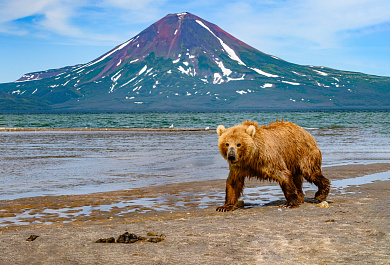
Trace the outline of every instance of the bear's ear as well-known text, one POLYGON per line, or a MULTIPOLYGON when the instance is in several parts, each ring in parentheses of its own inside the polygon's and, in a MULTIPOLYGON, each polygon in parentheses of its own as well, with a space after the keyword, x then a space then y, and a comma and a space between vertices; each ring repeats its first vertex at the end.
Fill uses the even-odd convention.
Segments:
POLYGON ((256 132, 256 128, 252 125, 250 125, 246 130, 247 133, 253 138, 256 132))
POLYGON ((224 126, 223 125, 219 125, 217 128, 217 132, 220 137, 226 130, 224 126))

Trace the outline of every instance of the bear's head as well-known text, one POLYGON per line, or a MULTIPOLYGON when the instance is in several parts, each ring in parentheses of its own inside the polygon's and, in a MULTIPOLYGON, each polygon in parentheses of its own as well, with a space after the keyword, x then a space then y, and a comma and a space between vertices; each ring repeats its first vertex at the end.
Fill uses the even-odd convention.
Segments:
POLYGON ((217 126, 217 132, 219 136, 218 144, 220 152, 225 159, 227 159, 230 165, 236 165, 243 164, 249 161, 252 152, 255 146, 254 139, 256 131, 256 127, 251 124, 241 124, 227 129, 222 125, 217 126))

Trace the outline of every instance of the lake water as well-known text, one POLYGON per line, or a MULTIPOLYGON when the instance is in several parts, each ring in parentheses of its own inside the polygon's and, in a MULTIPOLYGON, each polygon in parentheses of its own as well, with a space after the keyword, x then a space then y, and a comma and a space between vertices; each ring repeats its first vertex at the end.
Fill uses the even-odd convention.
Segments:
POLYGON ((227 163, 219 153, 217 145, 218 136, 214 130, 220 123, 228 127, 249 119, 264 125, 278 119, 284 119, 295 123, 307 129, 316 139, 323 154, 323 166, 363 163, 390 162, 390 111, 241 111, 239 112, 166 112, 122 113, 0 114, 0 200, 46 195, 77 194, 126 189, 171 183, 197 181, 226 178, 228 173, 227 163), (172 125, 176 128, 195 128, 202 129, 209 127, 208 131, 54 131, 11 132, 3 128, 15 127, 44 128, 166 128, 172 125))

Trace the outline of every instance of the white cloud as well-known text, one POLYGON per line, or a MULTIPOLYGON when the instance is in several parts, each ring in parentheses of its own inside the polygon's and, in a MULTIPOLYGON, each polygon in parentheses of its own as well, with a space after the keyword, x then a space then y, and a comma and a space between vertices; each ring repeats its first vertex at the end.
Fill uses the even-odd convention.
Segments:
POLYGON ((141 0, 143 1, 137 0, 105 0, 104 3, 105 6, 114 6, 125 9, 134 10, 138 10, 136 11, 142 10, 148 8, 152 6, 160 6, 164 2, 166 1, 146 0, 141 0))
POLYGON ((76 25, 72 25, 71 21, 77 7, 78 6, 73 6, 66 4, 65 6, 61 3, 57 5, 50 5, 46 7, 43 11, 44 19, 38 23, 41 26, 45 29, 56 33, 62 35, 70 36, 74 37, 83 36, 81 31, 76 25))
POLYGON ((38 0, 34 1, 28 0, 3 0, 0 7, 0 29, 9 33, 17 34, 21 32, 25 34, 29 32, 45 31, 52 32, 62 35, 73 36, 77 36, 81 34, 77 27, 72 26, 71 20, 76 10, 82 2, 82 0, 78 1, 60 0, 38 0), (6 28, 14 30, 11 32, 6 28))
POLYGON ((256 47, 274 47, 302 45, 307 45, 313 48, 331 48, 336 46, 345 38, 354 34, 363 34, 375 30, 382 30, 381 25, 390 21, 390 0, 329 0, 325 1, 307 0, 292 0, 236 1, 200 1, 188 3, 180 1, 158 0, 104 0, 100 1, 86 0, 0 0, 0 32, 6 32, 18 35, 36 32, 47 34, 53 33, 65 36, 88 39, 118 39, 119 30, 115 33, 115 27, 129 27, 129 32, 135 32, 129 26, 153 23, 167 13, 189 11, 194 13, 217 24, 237 37, 256 47), (23 23, 23 19, 31 17, 30 23, 23 23))
POLYGON ((231 32, 238 32, 237 37, 248 40, 257 47, 267 46, 271 47, 275 45, 281 46, 286 45, 308 45, 314 48, 331 48, 337 46, 346 37, 348 37, 351 32, 360 33, 367 29, 381 24, 390 22, 390 1, 386 0, 331 0, 323 1, 303 0, 301 1, 291 0, 285 1, 268 1, 261 3, 249 1, 244 3, 242 2, 236 2, 227 6, 218 16, 221 22, 228 19, 235 23, 224 23, 230 27, 231 32))
POLYGON ((7 22, 18 19, 36 14, 42 11, 43 8, 49 4, 52 0, 38 0, 34 1, 28 0, 2 0, 0 3, 0 23, 7 22))
POLYGON ((159 8, 166 1, 148 0, 106 0, 102 1, 84 0, 73 1, 71 0, 1 0, 0 5, 0 32, 17 35, 45 35, 56 34, 62 36, 83 39, 91 41, 96 40, 108 40, 117 41, 121 39, 115 31, 118 25, 122 26, 143 23, 152 23, 160 16, 159 12, 159 8))
POLYGON ((28 0, 4 0, 0 2, 0 32, 9 33, 7 34, 23 35, 27 33, 27 29, 23 28, 19 26, 12 21, 27 17, 28 17, 40 12, 41 9, 51 0, 38 0, 33 3, 28 0))

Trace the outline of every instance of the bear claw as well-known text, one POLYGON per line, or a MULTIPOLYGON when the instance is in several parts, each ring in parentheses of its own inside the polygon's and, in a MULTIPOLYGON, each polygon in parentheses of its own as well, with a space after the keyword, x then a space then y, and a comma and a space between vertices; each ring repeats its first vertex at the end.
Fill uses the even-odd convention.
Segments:
POLYGON ((232 205, 229 205, 225 206, 217 207, 216 211, 220 212, 233 211, 235 207, 232 205))
POLYGON ((300 204, 296 202, 286 202, 288 203, 278 206, 281 208, 295 208, 299 207, 300 204))

